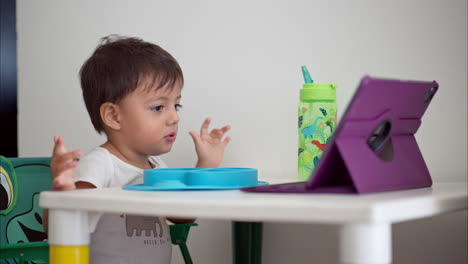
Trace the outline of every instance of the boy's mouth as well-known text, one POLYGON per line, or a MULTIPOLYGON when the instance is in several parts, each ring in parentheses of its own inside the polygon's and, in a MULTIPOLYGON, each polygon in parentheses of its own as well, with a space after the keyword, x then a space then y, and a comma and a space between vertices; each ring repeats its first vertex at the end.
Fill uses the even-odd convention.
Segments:
POLYGON ((169 134, 164 137, 166 141, 170 142, 174 142, 176 139, 176 133, 173 133, 169 134))

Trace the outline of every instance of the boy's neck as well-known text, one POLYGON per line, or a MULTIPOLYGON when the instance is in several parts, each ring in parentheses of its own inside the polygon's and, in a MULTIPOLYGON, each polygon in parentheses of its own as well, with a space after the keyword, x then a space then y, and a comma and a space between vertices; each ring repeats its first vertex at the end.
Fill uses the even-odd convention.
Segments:
POLYGON ((104 148, 114 155, 115 156, 124 162, 139 168, 144 169, 152 169, 153 167, 151 163, 149 161, 149 157, 147 156, 142 156, 136 155, 129 150, 125 148, 119 147, 118 145, 114 144, 110 141, 107 141, 107 142, 100 146, 100 147, 104 148))

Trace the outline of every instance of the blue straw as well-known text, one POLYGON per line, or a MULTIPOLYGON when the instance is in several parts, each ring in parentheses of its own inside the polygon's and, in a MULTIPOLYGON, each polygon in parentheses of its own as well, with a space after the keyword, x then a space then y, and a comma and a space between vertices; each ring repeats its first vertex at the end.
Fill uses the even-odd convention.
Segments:
POLYGON ((308 70, 306 66, 301 66, 303 76, 305 84, 306 83, 312 83, 314 82, 310 75, 308 70))

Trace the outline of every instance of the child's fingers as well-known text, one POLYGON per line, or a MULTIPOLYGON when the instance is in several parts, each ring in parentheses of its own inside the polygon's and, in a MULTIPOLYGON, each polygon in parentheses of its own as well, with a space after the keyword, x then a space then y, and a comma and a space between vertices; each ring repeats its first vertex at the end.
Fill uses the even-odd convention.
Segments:
POLYGON ((52 187, 54 187, 51 189, 57 190, 61 189, 64 185, 63 177, 59 176, 55 178, 52 183, 52 187))
POLYGON ((68 169, 75 168, 78 164, 79 163, 75 160, 78 158, 82 155, 81 151, 77 150, 78 151, 68 152, 66 153, 61 155, 57 155, 52 158, 51 163, 51 169, 53 172, 54 176, 59 175, 64 171, 68 169))
POLYGON ((200 134, 202 137, 206 135, 208 135, 208 130, 211 120, 211 118, 206 118, 202 125, 202 126, 200 130, 200 134))
POLYGON ((214 129, 210 132, 210 136, 213 137, 217 138, 222 137, 222 131, 219 129, 214 129))
POLYGON ((65 171, 69 169, 73 169, 77 167, 78 165, 78 161, 74 160, 73 160, 71 161, 70 161, 65 164, 64 163, 63 170, 64 171, 65 171))
POLYGON ((64 163, 61 163, 53 168, 52 171, 52 173, 54 177, 58 177, 64 173, 68 170, 73 169, 77 167, 78 163, 77 161, 72 160, 64 163))
POLYGON ((227 125, 222 128, 221 129, 221 130, 223 133, 224 134, 228 132, 231 128, 231 126, 227 125))
POLYGON ((83 153, 79 150, 78 150, 71 152, 67 152, 63 154, 56 155, 52 158, 55 165, 57 165, 65 163, 78 159, 82 154, 83 153))
POLYGON ((58 154, 62 154, 67 152, 67 151, 63 142, 63 138, 59 136, 54 136, 54 141, 53 156, 58 154))
POLYGON ((58 176, 60 177, 55 178, 52 183, 52 189, 55 190, 70 190, 75 189, 75 185, 73 179, 69 179, 63 176, 58 176))
POLYGON ((56 177, 56 179, 55 177, 52 183, 52 190, 61 190, 63 185, 62 183, 62 179, 60 177, 56 177))
POLYGON ((227 136, 223 141, 222 143, 224 144, 225 147, 231 140, 231 137, 229 136, 227 136))
POLYGON ((213 129, 211 133, 211 135, 220 139, 229 131, 231 127, 230 126, 226 126, 220 129, 213 129))
POLYGON ((194 131, 190 131, 189 133, 191 136, 195 144, 195 145, 199 145, 201 140, 199 135, 194 131))

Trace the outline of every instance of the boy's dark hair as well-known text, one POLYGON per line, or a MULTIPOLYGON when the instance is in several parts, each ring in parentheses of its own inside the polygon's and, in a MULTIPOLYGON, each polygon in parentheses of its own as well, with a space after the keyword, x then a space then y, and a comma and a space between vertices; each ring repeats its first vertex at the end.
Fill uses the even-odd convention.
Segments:
POLYGON ((118 103, 129 93, 133 91, 140 85, 145 84, 147 89, 158 89, 164 87, 173 88, 175 83, 179 81, 183 85, 183 73, 177 61, 166 51, 157 45, 143 41, 142 39, 125 37, 115 35, 111 35, 101 39, 101 43, 83 65, 80 71, 80 78, 84 101, 94 127, 97 132, 101 133, 104 129, 100 114, 100 108, 102 104, 107 102, 118 103))

